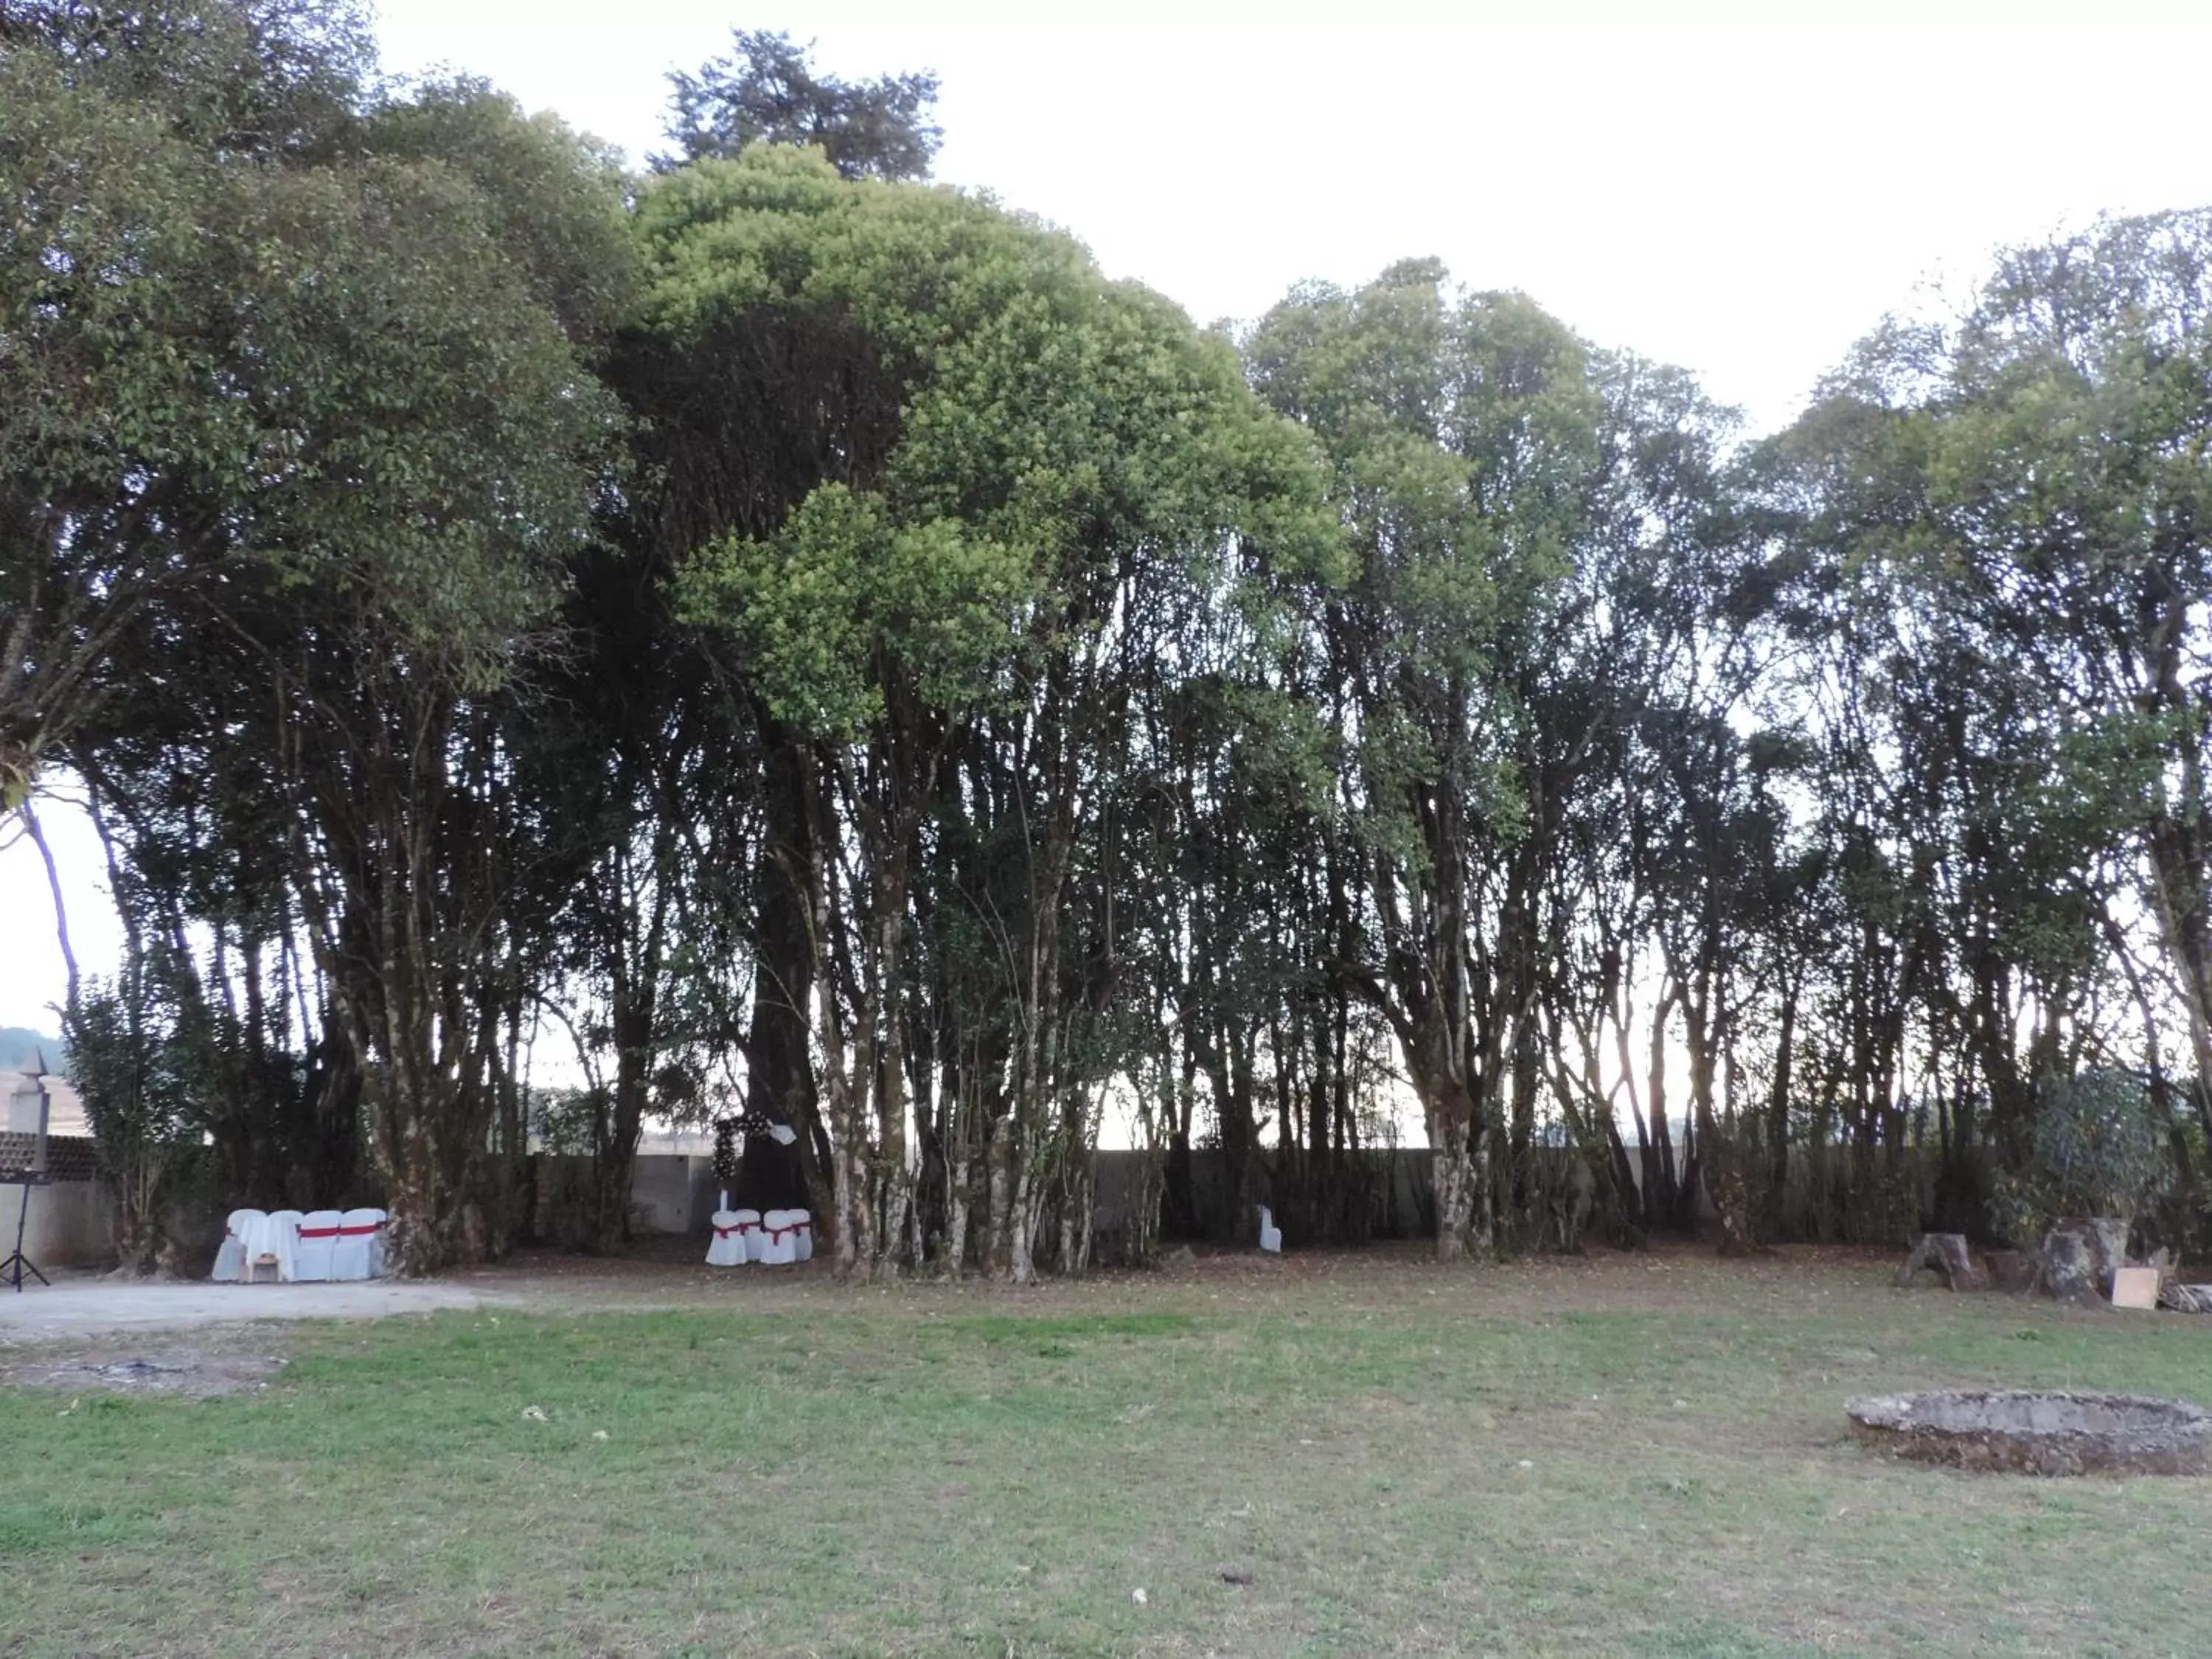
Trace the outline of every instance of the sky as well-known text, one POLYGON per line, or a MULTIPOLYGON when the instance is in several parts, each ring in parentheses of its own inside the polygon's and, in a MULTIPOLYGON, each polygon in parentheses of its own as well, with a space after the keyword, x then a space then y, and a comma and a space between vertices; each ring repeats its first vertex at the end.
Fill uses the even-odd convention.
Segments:
MULTIPOLYGON (((1470 287, 1521 289, 1590 339, 1690 368, 1756 432, 1786 423, 1817 382, 1883 314, 1964 290, 1997 247, 2089 225, 2098 215, 2212 204, 2212 146, 2203 137, 2204 65, 2212 63, 2212 4, 2150 0, 1768 3, 1341 3, 1053 5, 957 0, 823 0, 811 6, 700 0, 380 0, 378 29, 389 70, 474 73, 642 159, 659 144, 667 73, 726 52, 732 22, 813 40, 817 66, 851 78, 927 68, 941 76, 939 178, 1054 221, 1082 238, 1109 274, 1151 283, 1203 321, 1255 317, 1299 281, 1357 284, 1401 258, 1437 255, 1470 287)), ((51 1026, 64 981, 42 869, 31 848, 0 844, 0 1024, 51 1026)), ((99 849, 79 817, 57 804, 46 814, 86 970, 112 966, 118 935, 98 884, 99 849)))

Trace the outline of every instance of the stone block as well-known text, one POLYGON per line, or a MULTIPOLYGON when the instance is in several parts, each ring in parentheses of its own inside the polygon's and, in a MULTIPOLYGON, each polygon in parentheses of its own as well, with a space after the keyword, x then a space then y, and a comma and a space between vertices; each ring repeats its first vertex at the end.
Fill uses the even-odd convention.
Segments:
POLYGON ((2124 1267, 2116 1270, 2113 1275, 2111 1299, 2115 1308, 2149 1310, 2157 1307, 2160 1274, 2153 1267, 2124 1267))

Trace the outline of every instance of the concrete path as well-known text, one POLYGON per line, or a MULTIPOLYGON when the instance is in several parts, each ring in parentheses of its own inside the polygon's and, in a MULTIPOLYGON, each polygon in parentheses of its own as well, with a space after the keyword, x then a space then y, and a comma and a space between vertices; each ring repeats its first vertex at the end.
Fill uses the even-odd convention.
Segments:
POLYGON ((0 1285, 0 1344, 140 1330, 180 1329, 266 1320, 322 1318, 364 1319, 439 1310, 511 1305, 513 1298, 448 1283, 390 1281, 261 1285, 64 1279, 48 1288, 30 1283, 19 1293, 0 1285))

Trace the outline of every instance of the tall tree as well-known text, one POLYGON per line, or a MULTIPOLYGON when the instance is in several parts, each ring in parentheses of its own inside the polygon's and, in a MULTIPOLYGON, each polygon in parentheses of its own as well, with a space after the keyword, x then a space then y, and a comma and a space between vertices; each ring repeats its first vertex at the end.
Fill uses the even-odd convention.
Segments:
POLYGON ((668 135, 681 147, 681 155, 660 161, 662 168, 711 157, 730 158, 755 145, 778 144, 818 147, 842 176, 909 181, 927 177, 943 134, 927 118, 939 90, 936 75, 920 71, 853 82, 816 70, 811 61, 811 46, 800 46, 781 32, 736 31, 733 52, 705 64, 696 74, 672 74, 673 121, 668 135))
POLYGON ((647 306, 680 360, 752 392, 738 408, 750 424, 788 409, 800 418, 732 433, 711 464, 735 523, 689 573, 691 615, 728 633, 771 718, 788 732, 805 819, 803 866, 815 1044, 822 1063, 842 1261, 863 1268, 913 1259, 909 951, 915 848, 959 759, 968 810, 1002 800, 1011 889, 999 903, 970 895, 1000 927, 1006 1103, 990 1134, 1012 1183, 990 1213, 1003 1269, 1022 1278, 1055 1180, 1079 1181, 1102 1075, 1079 1060, 1063 931, 1069 891, 1113 792, 1127 665, 1171 627, 1175 605, 1246 537, 1304 557, 1314 543, 1300 445, 1250 400, 1228 351, 1150 295, 1103 283, 1074 245, 950 193, 844 181, 818 161, 774 150, 666 176, 648 192, 642 211, 659 276, 647 306))
POLYGON ((1522 717, 1499 646, 1534 637, 1534 623, 1571 569, 1598 452, 1599 410, 1579 342, 1518 295, 1449 296, 1440 266, 1418 261, 1395 267, 1356 295, 1319 289, 1297 293, 1263 321, 1250 346, 1260 386, 1277 407, 1304 420, 1321 438, 1334 464, 1337 503, 1362 560, 1358 576, 1328 617, 1333 673, 1351 692, 1346 732, 1350 800, 1375 854, 1368 864, 1370 943, 1353 968, 1365 993, 1395 1030, 1433 1147, 1440 1256, 1492 1246, 1491 1193, 1483 1162, 1500 1127, 1506 1068, 1528 987, 1513 966, 1528 895, 1510 872, 1533 808, 1515 767, 1522 717), (1486 914, 1484 889, 1492 874, 1506 878, 1486 914))
MULTIPOLYGON (((186 767, 166 764, 185 810, 160 823, 118 792, 112 819, 151 859, 183 829, 279 843, 289 903, 252 925, 305 937, 358 1076, 404 1269, 425 1272, 480 1252, 488 1236, 476 1180, 486 1145, 497 1012, 513 1006, 524 939, 506 903, 517 842, 496 707, 547 630, 600 478, 614 415, 584 356, 593 298, 626 254, 619 182, 602 155, 476 88, 437 89, 398 106, 362 95, 347 59, 300 91, 295 53, 275 49, 266 29, 294 8, 215 5, 112 21, 96 9, 61 9, 91 32, 8 50, 5 155, 31 211, 0 270, 26 326, 0 330, 5 376, 10 655, 7 763, 19 789, 41 754, 66 753, 92 784, 120 777, 131 739, 157 734, 172 758, 198 757, 208 778, 255 781, 197 808, 186 767)), ((199 854, 174 866, 163 917, 213 927, 218 964, 242 917, 199 854)))
POLYGON ((253 489, 288 435, 233 388, 250 367, 247 320, 264 301, 282 302, 282 276, 252 252, 270 233, 272 184, 349 118, 365 66, 356 24, 343 9, 271 3, 118 8, 60 1, 8 9, 0 24, 0 191, 12 204, 0 238, 0 809, 22 799, 45 763, 95 713, 105 666, 118 635, 145 607, 169 607, 217 582, 242 558, 222 507, 253 489))

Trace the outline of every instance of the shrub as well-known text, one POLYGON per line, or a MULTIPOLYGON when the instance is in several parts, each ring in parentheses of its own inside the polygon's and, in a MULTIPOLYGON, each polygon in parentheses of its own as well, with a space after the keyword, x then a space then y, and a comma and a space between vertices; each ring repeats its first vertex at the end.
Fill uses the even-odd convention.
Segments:
POLYGON ((96 981, 86 986, 63 1018, 71 1054, 70 1073, 86 1110, 100 1163, 117 1200, 114 1240, 122 1267, 143 1273, 155 1269, 164 1243, 164 1224, 180 1187, 193 1173, 203 1138, 196 1107, 192 1047, 179 1036, 175 1007, 152 989, 154 976, 140 974, 112 987, 96 981), (125 984, 137 987, 142 994, 133 997, 125 984))
POLYGON ((2168 1175, 2166 1142, 2142 1079, 2117 1069, 2098 1069, 2067 1078, 2046 1078, 2038 1085, 2035 1115, 2027 1158, 2020 1168, 1999 1171, 1994 1183, 1990 1212, 1995 1230, 2019 1248, 2035 1249, 2053 1221, 2068 1216, 2111 1216, 2131 1220, 2160 1188, 2168 1175))

